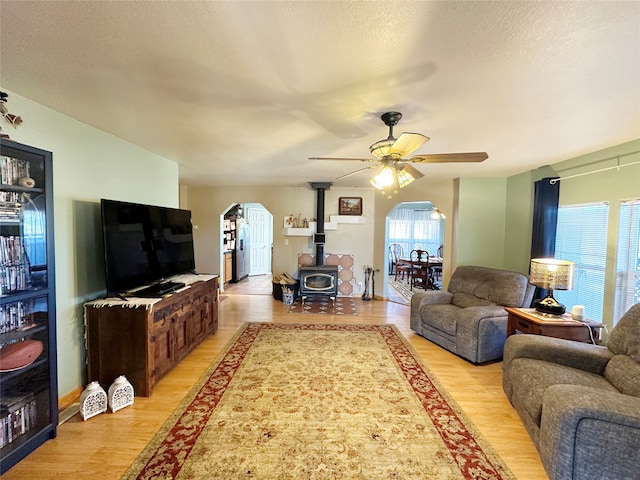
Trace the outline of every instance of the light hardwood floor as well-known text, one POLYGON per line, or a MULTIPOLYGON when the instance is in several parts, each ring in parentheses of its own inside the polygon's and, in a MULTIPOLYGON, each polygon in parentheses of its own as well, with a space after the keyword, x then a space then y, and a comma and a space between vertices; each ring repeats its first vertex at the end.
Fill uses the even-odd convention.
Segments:
POLYGON ((244 322, 310 322, 327 323, 336 322, 394 324, 410 342, 422 360, 468 416, 480 432, 518 478, 524 480, 542 480, 547 479, 537 453, 520 420, 502 392, 501 383, 501 363, 475 366, 453 355, 412 332, 409 327, 409 306, 387 301, 372 301, 364 302, 357 298, 359 316, 344 316, 289 314, 281 302, 274 301, 271 295, 271 278, 267 276, 229 286, 222 295, 224 299, 219 306, 219 331, 207 339, 171 372, 157 384, 151 397, 136 397, 134 405, 113 413, 105 413, 83 422, 78 414, 59 427, 57 438, 46 443, 2 476, 3 480, 30 479, 118 479, 177 406, 186 393, 244 322))

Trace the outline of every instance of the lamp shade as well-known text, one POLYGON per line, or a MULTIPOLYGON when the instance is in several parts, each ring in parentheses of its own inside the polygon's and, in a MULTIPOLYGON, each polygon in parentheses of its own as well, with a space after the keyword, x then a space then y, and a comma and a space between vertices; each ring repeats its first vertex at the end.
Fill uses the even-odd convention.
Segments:
POLYGON ((375 156, 380 159, 388 155, 390 149, 397 140, 393 138, 389 138, 376 142, 370 146, 370 152, 375 156))
POLYGON ((530 267, 529 282, 538 287, 549 290, 570 290, 573 288, 574 266, 574 262, 549 258, 538 258, 536 259, 531 259, 530 267))
POLYGON ((383 190, 385 187, 389 187, 393 185, 396 181, 396 172, 393 165, 387 164, 382 168, 380 172, 373 177, 370 182, 373 186, 379 190, 383 190))
POLYGON ((383 194, 391 198, 392 194, 396 194, 400 188, 407 186, 415 180, 424 176, 420 171, 408 164, 400 164, 396 161, 388 159, 384 161, 382 168, 369 182, 383 194))

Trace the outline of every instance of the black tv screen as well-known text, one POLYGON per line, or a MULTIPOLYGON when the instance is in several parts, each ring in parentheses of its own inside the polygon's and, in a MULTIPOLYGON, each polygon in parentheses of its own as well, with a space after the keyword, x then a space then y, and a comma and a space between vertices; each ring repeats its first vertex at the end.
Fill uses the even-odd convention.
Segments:
POLYGON ((105 274, 108 294, 115 294, 158 282, 178 274, 195 271, 195 264, 191 212, 187 210, 102 199, 101 207, 105 262, 105 274))

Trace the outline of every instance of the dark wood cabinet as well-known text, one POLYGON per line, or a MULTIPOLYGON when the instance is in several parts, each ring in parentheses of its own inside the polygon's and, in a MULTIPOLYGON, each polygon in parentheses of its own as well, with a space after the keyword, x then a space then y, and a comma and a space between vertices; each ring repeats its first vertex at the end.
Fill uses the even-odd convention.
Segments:
POLYGON ((87 347, 87 382, 98 381, 106 390, 119 375, 125 375, 134 387, 135 396, 151 396, 154 385, 209 335, 217 331, 218 321, 218 277, 209 275, 193 275, 192 282, 187 278, 188 287, 161 299, 144 299, 134 298, 127 301, 116 299, 102 299, 85 304, 85 320, 87 347))
POLYGON ((0 474, 4 473, 47 440, 55 437, 58 420, 55 290, 53 227, 52 153, 2 138, 0 162, 0 474))

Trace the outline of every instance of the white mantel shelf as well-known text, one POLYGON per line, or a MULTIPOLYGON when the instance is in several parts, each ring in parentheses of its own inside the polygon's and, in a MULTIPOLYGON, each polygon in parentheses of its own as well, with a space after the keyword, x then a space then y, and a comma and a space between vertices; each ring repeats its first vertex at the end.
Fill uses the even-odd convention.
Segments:
MULTIPOLYGON (((331 215, 329 222, 325 222, 324 227, 325 231, 337 230, 339 224, 366 224, 366 217, 354 215, 331 215)), ((309 222, 309 228, 282 228, 282 234, 286 236, 312 236, 316 231, 316 226, 317 222, 309 222)))

